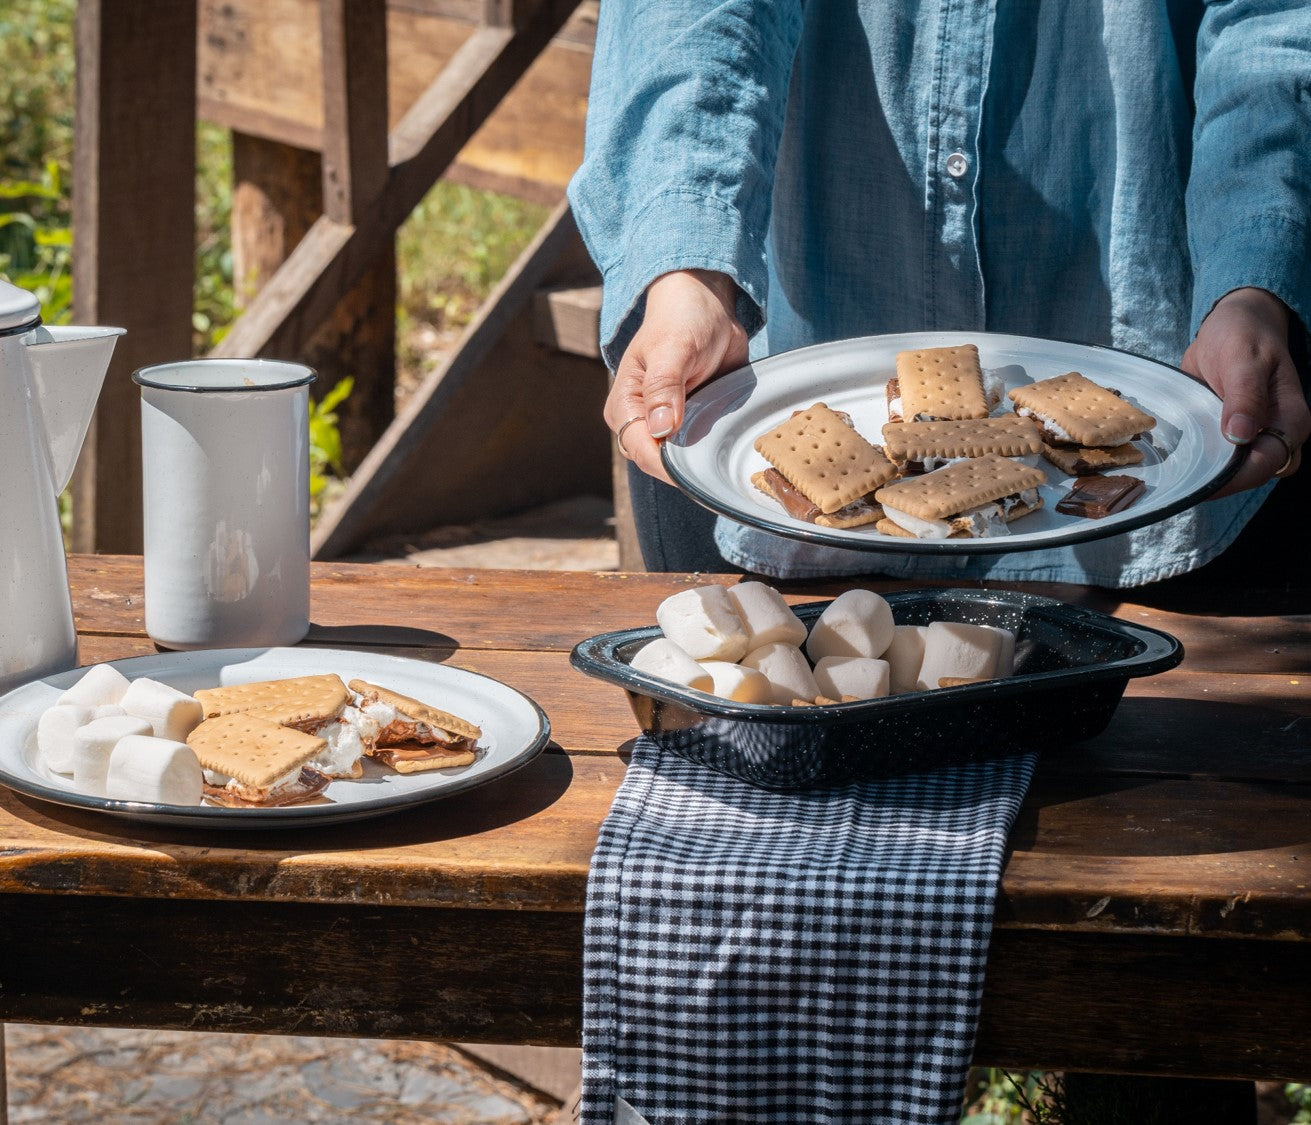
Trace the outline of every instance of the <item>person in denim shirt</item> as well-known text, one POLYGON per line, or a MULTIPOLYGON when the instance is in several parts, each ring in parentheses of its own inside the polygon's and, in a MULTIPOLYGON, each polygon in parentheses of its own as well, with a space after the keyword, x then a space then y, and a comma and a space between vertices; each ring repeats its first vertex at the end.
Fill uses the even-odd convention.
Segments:
POLYGON ((646 563, 656 569, 743 568, 779 578, 869 573, 900 577, 985 577, 1130 587, 1202 566, 1230 544, 1280 476, 1297 471, 1311 421, 1291 350, 1311 323, 1311 6, 1303 0, 1125 0, 1117 5, 909 0, 604 0, 600 9, 584 161, 569 190, 579 228, 604 277, 600 341, 615 376, 604 417, 637 470, 630 474, 646 563), (1225 494, 1149 528, 1075 547, 957 559, 856 552, 804 544, 720 518, 715 524, 666 485, 657 442, 680 426, 685 393, 749 359, 835 338, 932 329, 986 330, 1109 345, 1177 365, 1206 381, 1221 398, 1223 435, 1250 452, 1225 494))

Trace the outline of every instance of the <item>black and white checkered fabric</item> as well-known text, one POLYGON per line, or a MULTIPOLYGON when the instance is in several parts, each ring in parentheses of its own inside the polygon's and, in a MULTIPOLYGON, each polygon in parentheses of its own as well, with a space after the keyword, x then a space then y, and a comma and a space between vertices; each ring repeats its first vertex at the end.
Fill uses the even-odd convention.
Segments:
POLYGON ((1031 777, 1035 758, 1028 754, 826 791, 790 794, 763 790, 662 751, 643 737, 601 832, 588 884, 584 969, 584 1125, 610 1122, 619 1096, 654 1125, 676 1122, 860 1123, 864 1125, 942 1125, 958 1122, 975 1033, 996 892, 1007 836, 1031 777))

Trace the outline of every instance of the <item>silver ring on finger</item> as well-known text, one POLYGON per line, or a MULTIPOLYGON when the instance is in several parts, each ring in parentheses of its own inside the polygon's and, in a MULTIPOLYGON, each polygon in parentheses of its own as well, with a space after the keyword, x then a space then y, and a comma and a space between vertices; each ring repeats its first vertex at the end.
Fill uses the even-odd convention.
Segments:
POLYGON ((1297 451, 1288 435, 1278 428, 1272 427, 1266 427, 1259 430, 1258 435, 1268 435, 1273 437, 1283 445, 1286 454, 1284 462, 1273 474, 1276 478, 1281 478, 1288 474, 1293 464, 1297 451))
POLYGON ((616 444, 620 452, 626 459, 631 460, 632 456, 623 443, 623 438, 626 431, 629 427, 638 422, 644 420, 644 416, 632 416, 621 425, 616 433, 616 444))

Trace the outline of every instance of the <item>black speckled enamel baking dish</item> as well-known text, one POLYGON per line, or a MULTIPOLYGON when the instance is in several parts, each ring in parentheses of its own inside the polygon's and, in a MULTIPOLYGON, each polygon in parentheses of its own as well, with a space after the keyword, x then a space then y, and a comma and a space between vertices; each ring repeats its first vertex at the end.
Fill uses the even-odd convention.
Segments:
MULTIPOLYGON (((657 626, 606 633, 577 644, 570 662, 580 671, 624 688, 641 729, 663 746, 688 759, 772 790, 801 790, 836 786, 855 780, 911 772, 1090 738, 1106 727, 1130 679, 1160 673, 1178 665, 1184 656, 1180 642, 1166 633, 1038 596, 997 590, 929 589, 886 594, 898 624, 925 624, 937 620, 995 625, 1012 630, 1017 637, 1014 676, 983 683, 826 706, 796 707, 736 703, 672 684, 630 668, 629 660, 647 642, 661 634, 657 626)), ((827 605, 827 601, 792 607, 809 627, 827 605)))

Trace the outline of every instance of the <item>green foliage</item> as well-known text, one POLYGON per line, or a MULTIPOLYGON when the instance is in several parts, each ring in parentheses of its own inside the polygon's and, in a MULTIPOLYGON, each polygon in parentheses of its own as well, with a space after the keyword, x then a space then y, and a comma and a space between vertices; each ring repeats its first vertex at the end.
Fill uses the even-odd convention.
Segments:
POLYGON ((538 230, 549 211, 548 207, 442 180, 433 187, 398 231, 399 300, 402 310, 413 319, 439 324, 463 325, 538 230))
POLYGON ((199 122, 197 131, 196 236, 196 281, 193 311, 194 348, 197 354, 207 354, 223 339, 236 316, 230 231, 232 196, 232 145, 229 131, 211 123, 199 122))
POLYGON ((71 235, 68 207, 58 163, 52 160, 46 163, 39 180, 0 180, 0 275, 37 296, 45 323, 67 323, 71 308, 71 235))
POLYGON ((971 1095, 960 1125, 1018 1125, 1022 1122, 1044 1122, 1050 1119, 1038 1116, 1033 1106, 1043 1104, 1043 1073, 1034 1071, 1019 1077, 998 1068, 982 1068, 971 1071, 970 1082, 971 1095))
POLYGON ((1284 1091, 1290 1106, 1295 1111, 1295 1115, 1290 1119, 1290 1125, 1311 1125, 1311 1084, 1295 1083, 1290 1083, 1285 1086, 1284 1091))
POLYGON ((317 514, 330 490, 331 477, 341 478, 346 475, 341 461, 342 451, 341 438, 336 410, 348 397, 353 389, 353 378, 347 375, 317 402, 311 401, 309 416, 310 462, 310 488, 312 511, 317 514))

